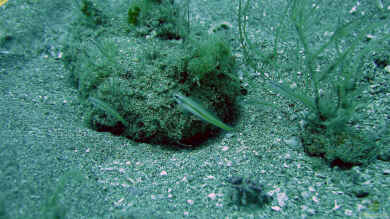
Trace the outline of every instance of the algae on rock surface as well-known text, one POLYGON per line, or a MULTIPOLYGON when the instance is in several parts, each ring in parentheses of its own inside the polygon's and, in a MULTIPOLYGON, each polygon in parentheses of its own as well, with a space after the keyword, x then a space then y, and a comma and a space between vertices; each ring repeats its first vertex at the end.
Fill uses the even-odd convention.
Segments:
POLYGON ((127 13, 127 21, 130 26, 130 31, 134 31, 138 36, 154 35, 161 39, 169 40, 173 39, 177 40, 183 38, 187 30, 186 26, 187 22, 184 18, 184 14, 180 13, 180 9, 178 5, 172 0, 135 0, 131 2, 131 3, 127 13))
MULTIPOLYGON (((114 22, 110 25, 105 26, 97 25, 93 27, 87 26, 82 22, 74 22, 72 25, 73 33, 66 42, 64 54, 65 65, 71 72, 72 83, 77 87, 86 112, 86 121, 89 127, 98 131, 107 131, 128 137, 136 141, 164 144, 196 145, 219 132, 217 127, 202 120, 195 116, 183 113, 172 95, 179 92, 186 96, 199 100, 206 109, 212 112, 223 122, 231 123, 236 119, 235 99, 239 92, 239 83, 234 75, 235 63, 228 43, 221 37, 204 34, 188 36, 188 40, 181 40, 162 38, 158 35, 148 37, 140 36, 137 31, 128 33, 117 31, 122 24, 114 22)), ((129 12, 123 11, 122 18, 126 18, 129 12)), ((161 4, 153 3, 150 7, 159 7, 161 4)), ((185 21, 179 23, 184 25, 185 21)))

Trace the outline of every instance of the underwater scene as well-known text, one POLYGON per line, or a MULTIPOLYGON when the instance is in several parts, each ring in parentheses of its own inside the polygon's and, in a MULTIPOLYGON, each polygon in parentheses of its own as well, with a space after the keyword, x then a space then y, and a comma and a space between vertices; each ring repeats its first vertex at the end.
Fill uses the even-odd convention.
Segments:
POLYGON ((331 0, 326 1, 302 0, 0 0, 0 218, 227 218, 390 218, 390 2, 383 0, 359 1, 331 0))

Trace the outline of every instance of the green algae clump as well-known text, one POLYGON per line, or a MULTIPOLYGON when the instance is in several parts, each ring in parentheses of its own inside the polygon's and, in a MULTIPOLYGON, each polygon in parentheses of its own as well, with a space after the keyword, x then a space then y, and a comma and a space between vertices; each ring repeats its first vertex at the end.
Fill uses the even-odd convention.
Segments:
MULTIPOLYGON (((72 31, 64 45, 64 63, 70 74, 70 80, 79 92, 81 106, 85 112, 85 122, 89 128, 99 131, 105 131, 130 138, 135 141, 159 144, 192 146, 197 145, 220 132, 220 128, 192 114, 184 112, 181 106, 173 96, 178 93, 200 103, 204 109, 224 124, 231 125, 238 118, 235 103, 236 98, 239 94, 239 82, 235 74, 235 61, 228 43, 223 38, 216 35, 202 34, 186 35, 186 40, 151 33, 159 30, 154 29, 146 35, 139 34, 139 30, 135 29, 130 33, 122 30, 123 21, 128 19, 140 29, 152 27, 140 20, 144 9, 140 6, 139 15, 133 4, 131 12, 134 17, 129 17, 129 10, 124 9, 119 18, 110 18, 109 13, 105 14, 104 2, 96 6, 102 5, 101 10, 104 16, 109 18, 111 24, 106 26, 98 25, 91 27, 76 19, 72 24, 72 31)), ((170 1, 141 1, 148 2, 149 10, 168 10, 167 4, 174 12, 179 8, 170 1)), ((163 25, 186 25, 186 20, 178 21, 179 18, 164 20, 163 25)), ((187 28, 179 26, 178 30, 187 28)))

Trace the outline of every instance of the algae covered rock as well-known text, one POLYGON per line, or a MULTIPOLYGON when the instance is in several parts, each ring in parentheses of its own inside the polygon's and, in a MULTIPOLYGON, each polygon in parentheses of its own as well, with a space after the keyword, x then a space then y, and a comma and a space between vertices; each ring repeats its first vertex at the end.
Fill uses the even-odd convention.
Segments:
MULTIPOLYGON (((117 135, 125 136, 136 141, 163 144, 196 145, 219 132, 219 128, 207 122, 192 114, 184 112, 181 106, 175 101, 174 94, 180 93, 200 103, 205 109, 223 122, 231 124, 236 119, 235 100, 239 92, 239 81, 235 75, 235 61, 228 43, 221 36, 205 34, 186 35, 186 40, 174 38, 162 38, 158 35, 145 37, 138 34, 136 30, 132 32, 120 31, 124 23, 118 22, 128 19, 129 11, 123 10, 122 17, 109 19, 118 21, 105 26, 99 24, 94 27, 87 26, 82 22, 73 22, 72 27, 73 32, 68 37, 64 46, 64 64, 69 70, 72 83, 78 89, 83 108, 85 112, 85 121, 90 128, 99 131, 107 131, 117 135)), ((166 11, 166 6, 159 1, 144 1, 149 3, 148 7, 158 7, 163 6, 166 11)), ((163 26, 170 22, 174 25, 181 25, 168 19, 163 26)), ((142 27, 143 22, 137 20, 137 26, 142 27)), ((134 4, 130 4, 129 9, 134 8, 134 4)), ((174 4, 171 0, 165 4, 174 4)), ((177 10, 176 6, 171 10, 177 10)), ((185 25, 185 21, 179 23, 185 25)))
POLYGON ((186 35, 187 27, 187 22, 184 18, 177 4, 175 4, 173 0, 133 0, 130 5, 127 14, 128 15, 127 20, 128 24, 130 24, 130 31, 132 30, 139 36, 152 35, 162 39, 169 39, 167 40, 175 39, 177 40, 183 38, 184 35, 186 35))
POLYGON ((311 126, 307 126, 302 135, 303 147, 308 154, 314 156, 322 156, 332 166, 339 166, 343 168, 348 168, 357 165, 366 165, 376 158, 379 151, 379 146, 377 145, 377 141, 372 135, 368 135, 351 128, 336 131, 328 130, 319 127, 311 126))

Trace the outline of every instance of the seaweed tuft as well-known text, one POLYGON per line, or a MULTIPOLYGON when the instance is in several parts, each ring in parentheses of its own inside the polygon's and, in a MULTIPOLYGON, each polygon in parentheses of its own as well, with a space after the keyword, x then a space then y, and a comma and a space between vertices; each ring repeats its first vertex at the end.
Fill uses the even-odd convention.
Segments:
POLYGON ((70 72, 71 82, 78 90, 82 105, 85 110, 85 123, 89 128, 127 137, 135 141, 169 145, 196 146, 223 130, 230 131, 237 116, 235 100, 239 93, 239 84, 235 74, 235 61, 229 44, 220 37, 205 34, 181 35, 181 29, 189 33, 189 27, 181 15, 178 5, 171 1, 134 0, 130 6, 130 11, 115 5, 105 5, 101 2, 101 8, 111 7, 115 11, 121 11, 122 14, 115 18, 109 17, 110 25, 85 26, 83 19, 89 19, 83 14, 72 23, 71 32, 64 46, 64 64, 70 72), (187 114, 180 109, 184 106, 194 107, 195 100, 199 100, 200 104, 193 108, 198 114, 187 114), (134 35, 122 30, 124 26, 130 25, 134 35), (202 63, 200 72, 195 63, 202 63), (181 38, 186 35, 186 40, 171 40, 181 38), (178 98, 174 98, 177 93, 183 94, 178 98))
POLYGON ((390 34, 386 33, 368 41, 366 39, 367 35, 384 28, 389 21, 383 18, 383 10, 373 8, 367 13, 334 16, 326 19, 335 19, 331 26, 323 27, 328 30, 324 35, 320 35, 321 31, 317 27, 322 27, 324 16, 330 12, 322 11, 323 5, 307 0, 295 0, 288 2, 280 16, 287 15, 280 19, 279 24, 273 29, 273 47, 271 52, 272 60, 269 55, 260 54, 259 49, 252 41, 248 35, 247 16, 252 2, 240 0, 238 21, 241 44, 247 64, 257 72, 277 71, 279 75, 271 75, 261 74, 265 87, 287 98, 304 106, 307 110, 302 119, 306 124, 301 136, 305 151, 310 155, 322 156, 330 163, 342 163, 346 165, 356 165, 367 164, 374 160, 379 152, 377 141, 380 137, 374 135, 370 132, 359 130, 358 125, 363 117, 363 109, 370 101, 362 97, 367 86, 363 80, 366 76, 366 67, 365 63, 372 62, 372 56, 379 45, 386 44, 390 38, 390 34), (284 43, 290 47, 280 46, 284 43))
POLYGON ((128 14, 127 21, 130 26, 130 31, 134 31, 137 36, 151 36, 166 40, 178 40, 184 38, 187 33, 187 22, 184 18, 184 15, 180 13, 179 7, 174 1, 168 0, 134 0, 131 4, 128 10, 128 14))

